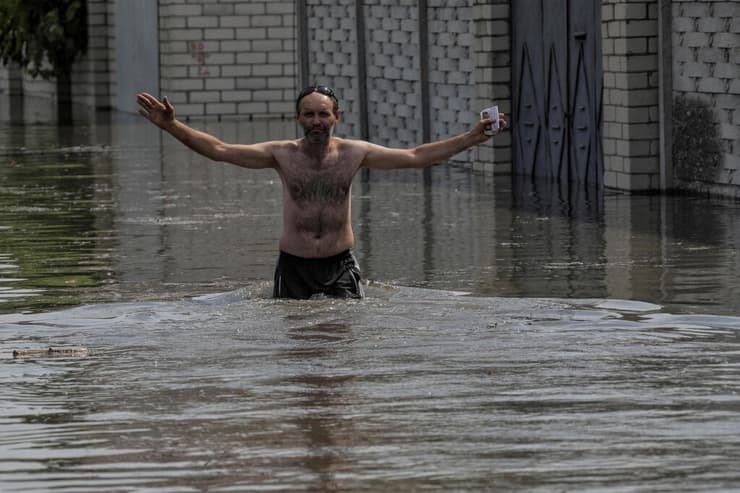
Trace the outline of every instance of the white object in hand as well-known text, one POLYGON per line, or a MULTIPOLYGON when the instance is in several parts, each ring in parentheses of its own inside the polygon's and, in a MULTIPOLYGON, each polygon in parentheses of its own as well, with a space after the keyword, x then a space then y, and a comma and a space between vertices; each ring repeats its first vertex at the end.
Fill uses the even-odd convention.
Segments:
POLYGON ((499 129, 499 115, 498 106, 494 105, 481 111, 480 116, 484 119, 489 118, 493 120, 493 122, 486 130, 487 134, 499 129))

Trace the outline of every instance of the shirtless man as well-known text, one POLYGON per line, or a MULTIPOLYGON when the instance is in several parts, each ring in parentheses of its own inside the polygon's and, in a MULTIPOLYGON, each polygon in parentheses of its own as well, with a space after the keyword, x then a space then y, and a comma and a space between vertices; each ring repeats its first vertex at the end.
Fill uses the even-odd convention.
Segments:
MULTIPOLYGON (((174 108, 166 96, 162 101, 147 93, 137 94, 140 113, 191 149, 213 160, 252 169, 273 168, 280 176, 283 186, 283 227, 279 245, 280 253, 275 273, 274 297, 304 299, 319 293, 339 297, 360 298, 364 297, 359 267, 351 251, 355 243, 351 223, 351 186, 354 175, 363 167, 379 170, 428 167, 491 138, 486 132, 492 120, 482 119, 469 131, 451 138, 426 144, 410 149, 389 148, 363 141, 343 139, 332 135, 341 115, 338 100, 331 88, 314 85, 303 90, 296 99, 296 119, 306 135, 298 140, 270 141, 246 145, 225 143, 211 135, 194 129, 176 119, 174 108)), ((508 124, 500 114, 500 129, 508 124)))

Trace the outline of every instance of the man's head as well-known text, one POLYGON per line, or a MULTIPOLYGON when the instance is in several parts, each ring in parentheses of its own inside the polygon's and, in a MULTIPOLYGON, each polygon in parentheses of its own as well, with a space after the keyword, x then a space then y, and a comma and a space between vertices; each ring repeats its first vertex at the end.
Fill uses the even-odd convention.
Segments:
POLYGON ((318 93, 328 97, 332 100, 333 104, 333 111, 338 114, 339 110, 339 104, 338 99, 333 91, 330 87, 326 86, 318 85, 308 86, 301 91, 298 96, 296 100, 296 113, 299 114, 300 112, 300 104, 303 99, 310 94, 314 93, 318 93))
POLYGON ((309 144, 324 144, 328 143, 333 133, 334 128, 340 117, 340 112, 338 106, 338 100, 330 88, 323 86, 311 86, 303 90, 299 95, 296 102, 296 119, 299 125, 303 128, 306 140, 309 144))

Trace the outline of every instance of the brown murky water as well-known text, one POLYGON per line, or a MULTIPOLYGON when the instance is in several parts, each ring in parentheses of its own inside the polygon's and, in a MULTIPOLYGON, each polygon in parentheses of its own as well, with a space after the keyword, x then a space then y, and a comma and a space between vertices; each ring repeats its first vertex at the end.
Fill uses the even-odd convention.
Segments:
MULTIPOLYGON (((68 130, 42 126, 6 127, 0 134, 0 372, 4 404, 0 408, 0 491, 512 491, 728 491, 740 488, 740 402, 739 203, 693 197, 633 196, 526 184, 445 165, 421 172, 372 173, 355 179, 353 211, 358 259, 369 282, 369 298, 359 303, 322 299, 300 302, 271 300, 269 294, 280 224, 280 186, 275 174, 208 163, 137 120, 125 119, 68 130), (68 345, 89 347, 88 357, 12 359, 12 349, 68 345)), ((290 122, 212 123, 205 127, 234 142, 295 135, 290 122)))

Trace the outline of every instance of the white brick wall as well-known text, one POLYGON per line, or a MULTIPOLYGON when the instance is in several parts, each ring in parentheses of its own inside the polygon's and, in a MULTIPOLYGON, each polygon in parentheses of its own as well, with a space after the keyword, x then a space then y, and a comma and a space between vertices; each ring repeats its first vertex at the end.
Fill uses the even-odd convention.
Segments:
POLYGON ((720 186, 740 184, 740 1, 697 1, 673 0, 673 68, 674 94, 701 99, 713 108, 717 124, 716 129, 721 141, 723 159, 715 182, 720 186))
POLYGON ((248 0, 224 2, 192 2, 185 0, 159 0, 160 30, 161 93, 168 95, 177 106, 178 114, 185 117, 236 118, 282 117, 293 115, 293 102, 296 84, 295 23, 295 2, 288 0, 248 0))
MULTIPOLYGON (((343 114, 337 131, 337 135, 353 138, 361 137, 359 93, 357 77, 357 40, 355 10, 355 2, 351 0, 309 0, 307 4, 309 37, 309 84, 324 85, 330 86, 336 91, 343 114)), ((293 113, 295 94, 291 101, 293 113)))
POLYGON ((604 0, 602 4, 602 48, 604 79, 603 122, 603 142, 605 173, 604 180, 605 186, 629 190, 646 190, 660 188, 659 152, 659 110, 658 71, 659 67, 658 48, 658 20, 657 1, 650 0, 626 2, 622 0, 604 0))
MULTIPOLYGON (((179 115, 187 117, 234 118, 293 116, 298 64, 295 0, 158 0, 161 73, 161 92, 176 102, 179 115)), ((603 127, 606 185, 630 190, 651 189, 659 187, 658 0, 602 0, 604 88, 603 127)), ((510 7, 512 0, 428 0, 431 133, 435 139, 463 131, 474 121, 477 110, 494 102, 507 114, 511 108, 510 7)), ((702 98, 714 107, 724 155, 721 183, 740 185, 740 114, 738 100, 740 93, 740 2, 732 0, 673 0, 673 92, 702 98)), ((370 139, 385 145, 417 145, 422 139, 418 0, 364 0, 366 35, 370 139)), ((360 137, 358 64, 355 0, 307 0, 309 36, 309 76, 312 82, 331 85, 337 90, 345 113, 338 134, 360 137)), ((74 70, 76 101, 106 108, 117 91, 113 48, 114 0, 89 0, 90 51, 74 70)), ((493 171, 508 171, 511 163, 510 135, 505 133, 490 144, 477 149, 462 159, 493 171)), ((25 91, 53 98, 53 83, 25 79, 25 91)), ((0 70, 0 98, 7 87, 7 71, 0 70)))
MULTIPOLYGON (((500 110, 509 116, 511 109, 511 30, 509 21, 511 9, 509 0, 474 0, 473 5, 474 33, 473 61, 476 67, 475 76, 475 96, 473 107, 482 109, 496 103, 500 110)), ((512 170, 511 132, 504 132, 487 144, 479 146, 474 150, 474 167, 498 173, 507 173, 512 170)))
MULTIPOLYGON (((478 118, 476 102, 474 52, 475 46, 475 28, 472 3, 468 0, 432 0, 428 4, 430 70, 431 116, 431 140, 437 140, 466 131, 478 118)), ((469 151, 453 157, 454 161, 469 162, 474 151, 469 151)))
MULTIPOLYGON (((493 102, 499 103, 505 112, 510 109, 507 65, 506 76, 494 81, 494 67, 504 67, 509 61, 508 0, 497 0, 495 5, 483 0, 431 0, 428 4, 428 15, 431 123, 431 139, 444 138, 467 130, 477 119, 478 111, 493 102)), ((369 0, 364 3, 368 101, 369 136, 372 141, 389 146, 413 146, 422 142, 421 74, 419 36, 418 2, 414 0, 369 0)), ((308 0, 308 12, 310 81, 333 86, 339 96, 345 113, 338 134, 353 137, 360 137, 355 0, 308 0)), ((494 147, 490 144, 456 157, 460 161, 493 170, 494 147)), ((505 134, 496 141, 497 165, 506 170, 510 167, 510 138, 505 134)))
POLYGON ((76 103, 85 105, 93 109, 97 108, 102 109, 111 107, 111 65, 112 53, 111 48, 112 22, 112 0, 88 0, 87 4, 88 16, 88 46, 87 53, 76 63, 73 73, 73 98, 76 103))
POLYGON ((418 15, 418 6, 415 0, 376 0, 366 3, 366 12, 368 80, 368 101, 371 140, 384 145, 401 146, 414 146, 422 142, 422 120, 419 48, 418 15))
POLYGON ((56 85, 54 81, 48 81, 41 78, 33 78, 25 72, 16 67, 10 67, 0 66, 0 121, 6 121, 11 118, 16 119, 21 117, 24 123, 47 123, 56 121, 56 85), (14 95, 23 94, 22 105, 16 106, 11 116, 11 103, 9 98, 11 91, 14 95), (22 110, 22 114, 17 112, 22 110))

